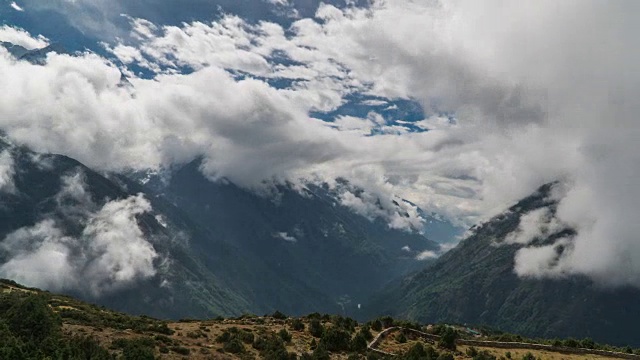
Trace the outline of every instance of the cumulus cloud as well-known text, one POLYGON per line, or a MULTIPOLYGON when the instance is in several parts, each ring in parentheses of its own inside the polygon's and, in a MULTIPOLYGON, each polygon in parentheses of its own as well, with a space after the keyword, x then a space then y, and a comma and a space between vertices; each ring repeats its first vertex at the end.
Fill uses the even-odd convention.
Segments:
POLYGON ((0 191, 7 192, 11 192, 15 189, 14 180, 15 171, 13 158, 11 154, 8 150, 4 150, 0 155, 0 191))
MULTIPOLYGON (((578 233, 556 261, 536 262, 544 270, 562 263, 563 270, 618 284, 640 284, 640 243, 634 214, 640 213, 640 194, 632 182, 640 173, 638 112, 640 103, 637 99, 639 51, 636 34, 640 26, 633 16, 640 5, 627 2, 514 2, 490 1, 479 4, 469 1, 419 2, 409 1, 374 1, 366 8, 321 5, 314 18, 297 19, 289 29, 270 22, 251 23, 231 14, 214 21, 168 26, 131 18, 133 30, 121 41, 112 40, 107 48, 125 64, 139 64, 157 72, 153 79, 131 78, 132 87, 119 87, 120 70, 108 60, 93 54, 74 56, 50 54, 44 67, 16 61, 6 53, 0 54, 0 91, 0 126, 13 139, 40 150, 64 153, 100 169, 156 168, 204 157, 202 172, 213 180, 224 179, 252 189, 271 182, 322 181, 338 188, 337 178, 343 178, 366 193, 344 192, 340 201, 365 215, 385 217, 393 227, 411 227, 421 222, 408 206, 400 212, 392 201, 407 198, 428 212, 437 212, 467 225, 485 219, 547 182, 562 180, 570 185, 559 202, 556 219, 575 228, 578 233), (332 124, 311 118, 310 113, 335 110, 353 94, 363 94, 378 99, 414 99, 424 107, 427 119, 415 125, 428 131, 407 134, 405 124, 377 123, 371 119, 339 118, 332 124), (378 135, 365 134, 370 125, 385 129, 378 135)), ((544 248, 531 258, 543 258, 553 252, 544 248)), ((540 227, 524 224, 523 233, 540 227)))
POLYGON ((35 37, 28 33, 27 31, 7 25, 3 25, 0 29, 0 41, 9 43, 21 46, 29 50, 46 47, 49 43, 48 39, 41 35, 35 37))
POLYGON ((420 253, 416 256, 416 260, 420 260, 421 261, 438 258, 439 254, 433 251, 431 251, 427 250, 420 253))
POLYGON ((544 239, 566 228, 567 227, 560 223, 549 208, 542 208, 530 212, 522 216, 521 216, 519 225, 517 229, 506 237, 505 243, 510 244, 518 244, 527 245, 537 239, 544 239))
POLYGON ((158 256, 152 245, 147 241, 135 217, 151 210, 149 202, 140 195, 120 200, 109 201, 100 208, 90 202, 80 172, 63 178, 63 186, 57 198, 66 202, 60 206, 67 209, 64 214, 77 217, 78 222, 83 228, 80 234, 69 234, 62 224, 52 217, 41 221, 32 226, 19 229, 11 233, 0 243, 0 247, 6 260, 0 267, 0 274, 29 285, 56 291, 69 290, 81 292, 96 297, 129 286, 140 280, 152 277, 157 273, 154 262, 158 256))

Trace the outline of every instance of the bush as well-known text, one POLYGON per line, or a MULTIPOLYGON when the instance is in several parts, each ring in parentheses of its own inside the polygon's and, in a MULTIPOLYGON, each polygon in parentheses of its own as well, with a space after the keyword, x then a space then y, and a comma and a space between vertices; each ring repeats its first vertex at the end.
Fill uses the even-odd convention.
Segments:
POLYGON ((305 327, 304 323, 299 319, 294 319, 291 324, 291 328, 295 331, 304 331, 305 327))
POLYGON ((386 328, 393 327, 394 325, 394 320, 393 318, 389 316, 385 316, 380 319, 381 322, 383 327, 386 328))
POLYGON ((452 354, 450 353, 442 353, 435 359, 438 360, 454 360, 454 358, 452 354))
POLYGON ((524 360, 536 360, 535 356, 530 352, 528 352, 521 358, 524 360))
POLYGON ((438 342, 439 347, 444 348, 450 350, 456 350, 456 341, 459 335, 457 331, 451 327, 447 327, 442 333, 440 336, 441 336, 439 343, 438 342))
POLYGON ((367 341, 370 341, 374 339, 373 335, 370 330, 370 328, 367 324, 360 329, 359 334, 362 334, 367 341))
POLYGON ((378 332, 382 330, 382 322, 381 324, 380 320, 376 320, 372 322, 371 327, 374 331, 378 331, 378 332))
POLYGON ((170 350, 181 355, 185 355, 186 356, 190 354, 190 350, 187 348, 179 346, 174 346, 170 348, 170 350))
POLYGON ((35 344, 41 343, 47 338, 58 335, 61 323, 59 318, 51 309, 44 298, 40 296, 30 296, 15 303, 7 312, 5 317, 12 333, 19 338, 26 342, 31 342, 35 344))
POLYGON ((477 349, 475 347, 471 346, 466 351, 466 355, 470 357, 475 357, 478 353, 477 349))
POLYGON ((236 354, 243 352, 244 352, 245 349, 243 344, 239 339, 234 337, 229 341, 224 343, 223 348, 225 352, 236 354))
POLYGON ((282 329, 278 332, 278 336, 286 343, 290 342, 292 339, 292 337, 290 333, 285 329, 282 329))
POLYGON ((482 352, 477 352, 475 356, 473 356, 473 360, 496 360, 496 357, 488 352, 489 351, 480 351, 482 352))
POLYGON ((406 343, 407 341, 406 334, 405 336, 404 332, 401 332, 399 336, 397 337, 397 341, 402 344, 406 343))
POLYGON ((418 342, 410 348, 408 352, 403 355, 400 359, 412 360, 416 360, 427 359, 433 360, 437 359, 440 355, 433 347, 429 346, 425 348, 422 343, 418 342))
POLYGON ((272 333, 267 336, 260 336, 254 343, 253 347, 259 351, 261 359, 272 360, 287 360, 293 358, 295 358, 295 354, 291 354, 287 353, 286 348, 281 338, 272 333))
POLYGON ((283 320, 287 319, 287 316, 281 312, 279 311, 275 311, 271 316, 275 319, 283 320))
POLYGON ((563 345, 566 347, 577 348, 578 346, 578 342, 574 339, 570 338, 563 341, 563 345))
POLYGON ((315 360, 330 360, 330 356, 327 350, 323 345, 322 342, 313 352, 312 359, 315 360))
POLYGON ((324 331, 324 327, 318 319, 312 319, 309 325, 309 331, 311 335, 317 338, 321 337, 324 331))
POLYGON ((123 352, 122 357, 123 360, 154 360, 154 348, 155 344, 154 340, 147 338, 140 338, 136 339, 117 339, 113 341, 113 345, 118 348, 121 348, 123 352))
POLYGON ((367 350, 368 346, 367 341, 364 336, 360 331, 359 333, 355 335, 351 341, 350 347, 351 351, 358 352, 356 353, 361 353, 367 350))
POLYGON ((579 342, 581 343, 579 344, 581 348, 589 349, 593 349, 597 346, 596 345, 593 340, 589 338, 586 338, 579 342))
POLYGON ((349 350, 350 344, 350 337, 349 333, 344 330, 334 327, 330 327, 325 330, 320 342, 321 345, 324 345, 328 351, 345 351, 349 350))

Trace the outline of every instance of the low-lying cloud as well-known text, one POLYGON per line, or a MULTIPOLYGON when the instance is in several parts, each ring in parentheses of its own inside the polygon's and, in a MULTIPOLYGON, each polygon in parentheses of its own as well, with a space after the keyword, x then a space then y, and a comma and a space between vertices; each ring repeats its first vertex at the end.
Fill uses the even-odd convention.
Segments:
POLYGON ((75 221, 84 226, 80 234, 70 234, 63 224, 54 217, 44 219, 32 226, 19 229, 7 235, 0 244, 0 248, 6 261, 0 267, 0 274, 30 286, 35 286, 54 291, 76 291, 89 296, 97 297, 132 285, 141 280, 153 277, 156 273, 154 262, 159 256, 138 225, 136 217, 151 210, 150 204, 142 195, 132 196, 126 199, 109 201, 101 207, 87 203, 87 194, 80 181, 82 177, 81 172, 66 177, 58 198, 65 198, 68 203, 60 205, 65 215, 73 215, 75 221))

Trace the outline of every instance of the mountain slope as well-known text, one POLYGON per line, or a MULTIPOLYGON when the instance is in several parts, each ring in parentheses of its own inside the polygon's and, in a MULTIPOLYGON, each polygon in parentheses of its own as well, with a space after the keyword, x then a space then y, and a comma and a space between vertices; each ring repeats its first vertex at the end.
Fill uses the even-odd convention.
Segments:
POLYGON ((310 187, 303 191, 297 191, 285 186, 279 187, 276 196, 262 197, 229 183, 212 183, 199 172, 199 161, 194 161, 173 173, 166 183, 147 186, 155 188, 158 196, 165 197, 186 213, 200 227, 215 234, 216 238, 240 249, 241 258, 229 261, 226 269, 207 255, 215 253, 208 241, 193 241, 192 246, 205 256, 205 263, 216 272, 225 271, 251 300, 257 312, 271 312, 277 309, 293 314, 299 314, 317 311, 356 313, 358 304, 363 302, 390 280, 424 266, 423 262, 415 260, 414 256, 401 248, 407 245, 416 250, 436 250, 440 247, 419 234, 390 229, 383 221, 371 221, 338 204, 335 198, 323 187, 310 187))
MULTIPOLYGON (((545 207, 555 210, 555 202, 548 197, 553 185, 549 184, 543 187, 535 194, 521 201, 503 214, 474 229, 474 234, 465 240, 426 269, 389 287, 368 308, 371 313, 396 315, 423 322, 453 322, 490 325, 506 331, 521 333, 530 336, 553 337, 558 336, 591 337, 597 340, 618 344, 640 344, 634 329, 640 318, 637 308, 640 301, 640 291, 633 289, 608 290, 600 288, 587 279, 581 277, 559 280, 542 280, 519 278, 514 272, 514 255, 521 245, 502 243, 507 235, 516 230, 521 216, 533 210, 545 207)), ((572 229, 566 229, 551 236, 554 238, 572 234, 572 229)), ((538 240, 541 244, 553 239, 548 238, 538 240)))
POLYGON ((2 142, 0 150, 11 158, 10 184, 0 194, 0 275, 28 284, 66 293, 131 313, 167 318, 228 316, 246 313, 270 313, 277 310, 292 314, 319 312, 357 314, 358 306, 391 280, 425 265, 402 247, 408 246, 417 251, 436 250, 440 247, 419 234, 390 229, 383 221, 371 221, 339 205, 331 194, 323 187, 312 187, 305 191, 296 191, 288 187, 279 187, 277 197, 262 197, 231 184, 213 183, 202 176, 195 161, 172 173, 169 182, 159 187, 126 175, 97 173, 68 157, 38 153, 2 142))
POLYGON ((198 260, 184 239, 203 235, 180 218, 179 211, 160 199, 145 197, 150 203, 149 211, 140 211, 129 221, 127 212, 145 202, 136 195, 140 190, 95 172, 76 161, 64 156, 40 154, 2 142, 0 146, 12 159, 14 172, 11 185, 0 192, 0 274, 21 281, 74 295, 132 313, 142 313, 164 317, 177 317, 186 314, 199 315, 224 314, 248 310, 249 304, 225 285, 198 260), (150 251, 156 254, 151 264, 147 263, 150 251), (142 249, 140 257, 134 253, 136 249, 142 249), (139 228, 140 234, 128 230, 139 228))

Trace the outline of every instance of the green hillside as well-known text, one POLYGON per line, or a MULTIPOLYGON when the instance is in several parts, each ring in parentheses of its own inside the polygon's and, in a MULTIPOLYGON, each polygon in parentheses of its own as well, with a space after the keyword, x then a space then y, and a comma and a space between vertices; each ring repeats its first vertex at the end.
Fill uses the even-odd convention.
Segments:
MULTIPOLYGON (((615 290, 602 289, 586 278, 577 277, 556 280, 550 279, 545 280, 520 278, 514 273, 514 255, 521 245, 513 244, 501 244, 505 237, 518 228, 520 216, 545 206, 555 212, 555 202, 548 197, 553 185, 549 183, 533 195, 521 201, 502 214, 475 228, 473 234, 426 269, 391 286, 367 307, 370 315, 391 315, 421 322, 450 322, 488 325, 508 331, 539 337, 587 337, 610 343, 640 345, 635 327, 640 321, 640 314, 636 311, 640 298, 640 291, 630 288, 615 290)), ((565 229, 549 238, 536 240, 539 245, 559 237, 573 234, 571 229, 565 229)))

